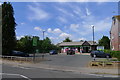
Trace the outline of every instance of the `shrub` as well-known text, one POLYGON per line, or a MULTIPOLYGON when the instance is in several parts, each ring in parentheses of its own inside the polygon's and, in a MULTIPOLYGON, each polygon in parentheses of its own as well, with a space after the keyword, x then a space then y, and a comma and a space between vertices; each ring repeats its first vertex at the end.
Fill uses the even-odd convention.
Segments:
POLYGON ((114 51, 108 50, 104 50, 105 53, 109 53, 111 56, 117 58, 120 62, 120 51, 114 51))

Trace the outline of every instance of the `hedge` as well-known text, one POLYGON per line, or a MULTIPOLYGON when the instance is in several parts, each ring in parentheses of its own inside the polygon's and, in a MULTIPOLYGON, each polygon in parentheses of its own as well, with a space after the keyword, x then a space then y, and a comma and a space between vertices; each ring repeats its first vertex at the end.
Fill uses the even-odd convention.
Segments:
POLYGON ((108 50, 104 50, 105 53, 109 53, 111 56, 117 58, 120 62, 120 51, 114 51, 108 50))

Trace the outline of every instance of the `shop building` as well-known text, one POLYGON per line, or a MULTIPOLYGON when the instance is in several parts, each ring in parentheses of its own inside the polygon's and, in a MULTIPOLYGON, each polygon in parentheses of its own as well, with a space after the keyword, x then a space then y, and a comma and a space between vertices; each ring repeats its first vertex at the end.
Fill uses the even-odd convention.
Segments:
POLYGON ((79 42, 62 42, 57 45, 60 47, 61 47, 61 53, 66 53, 67 50, 71 49, 75 50, 76 53, 88 53, 93 50, 96 50, 97 48, 97 43, 92 41, 81 41, 79 42))

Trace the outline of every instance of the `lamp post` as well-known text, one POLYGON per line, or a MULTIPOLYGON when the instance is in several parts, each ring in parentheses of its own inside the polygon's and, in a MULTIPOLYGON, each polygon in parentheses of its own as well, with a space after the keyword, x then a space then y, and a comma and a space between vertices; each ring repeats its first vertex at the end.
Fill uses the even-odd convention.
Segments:
POLYGON ((93 34, 93 46, 94 44, 94 25, 90 25, 92 26, 93 34))
POLYGON ((43 39, 44 41, 44 36, 45 30, 43 30, 43 39))
MULTIPOLYGON (((94 41, 94 25, 90 25, 92 26, 93 34, 93 50, 95 50, 94 41)), ((93 59, 95 62, 96 58, 95 60, 96 56, 95 54, 93 59)))
MULTIPOLYGON (((43 39, 44 41, 44 36, 45 30, 41 31, 43 32, 43 39)), ((44 59, 44 48, 43 51, 42 59, 44 59)))

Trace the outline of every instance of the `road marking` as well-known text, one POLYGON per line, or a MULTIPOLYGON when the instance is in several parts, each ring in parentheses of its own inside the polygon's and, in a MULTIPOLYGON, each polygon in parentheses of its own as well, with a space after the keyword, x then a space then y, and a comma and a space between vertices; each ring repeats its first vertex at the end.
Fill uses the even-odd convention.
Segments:
POLYGON ((22 67, 23 66, 17 68, 27 69, 31 69, 32 68, 22 67))
POLYGON ((20 74, 16 74, 6 73, 0 73, 0 75, 9 75, 20 76, 26 79, 31 80, 33 80, 25 76, 20 74))
POLYGON ((10 66, 13 67, 18 68, 27 69, 31 69, 31 68, 20 66, 10 66))
POLYGON ((101 74, 87 74, 90 75, 103 77, 115 77, 116 78, 120 76, 116 75, 113 75, 101 74))

